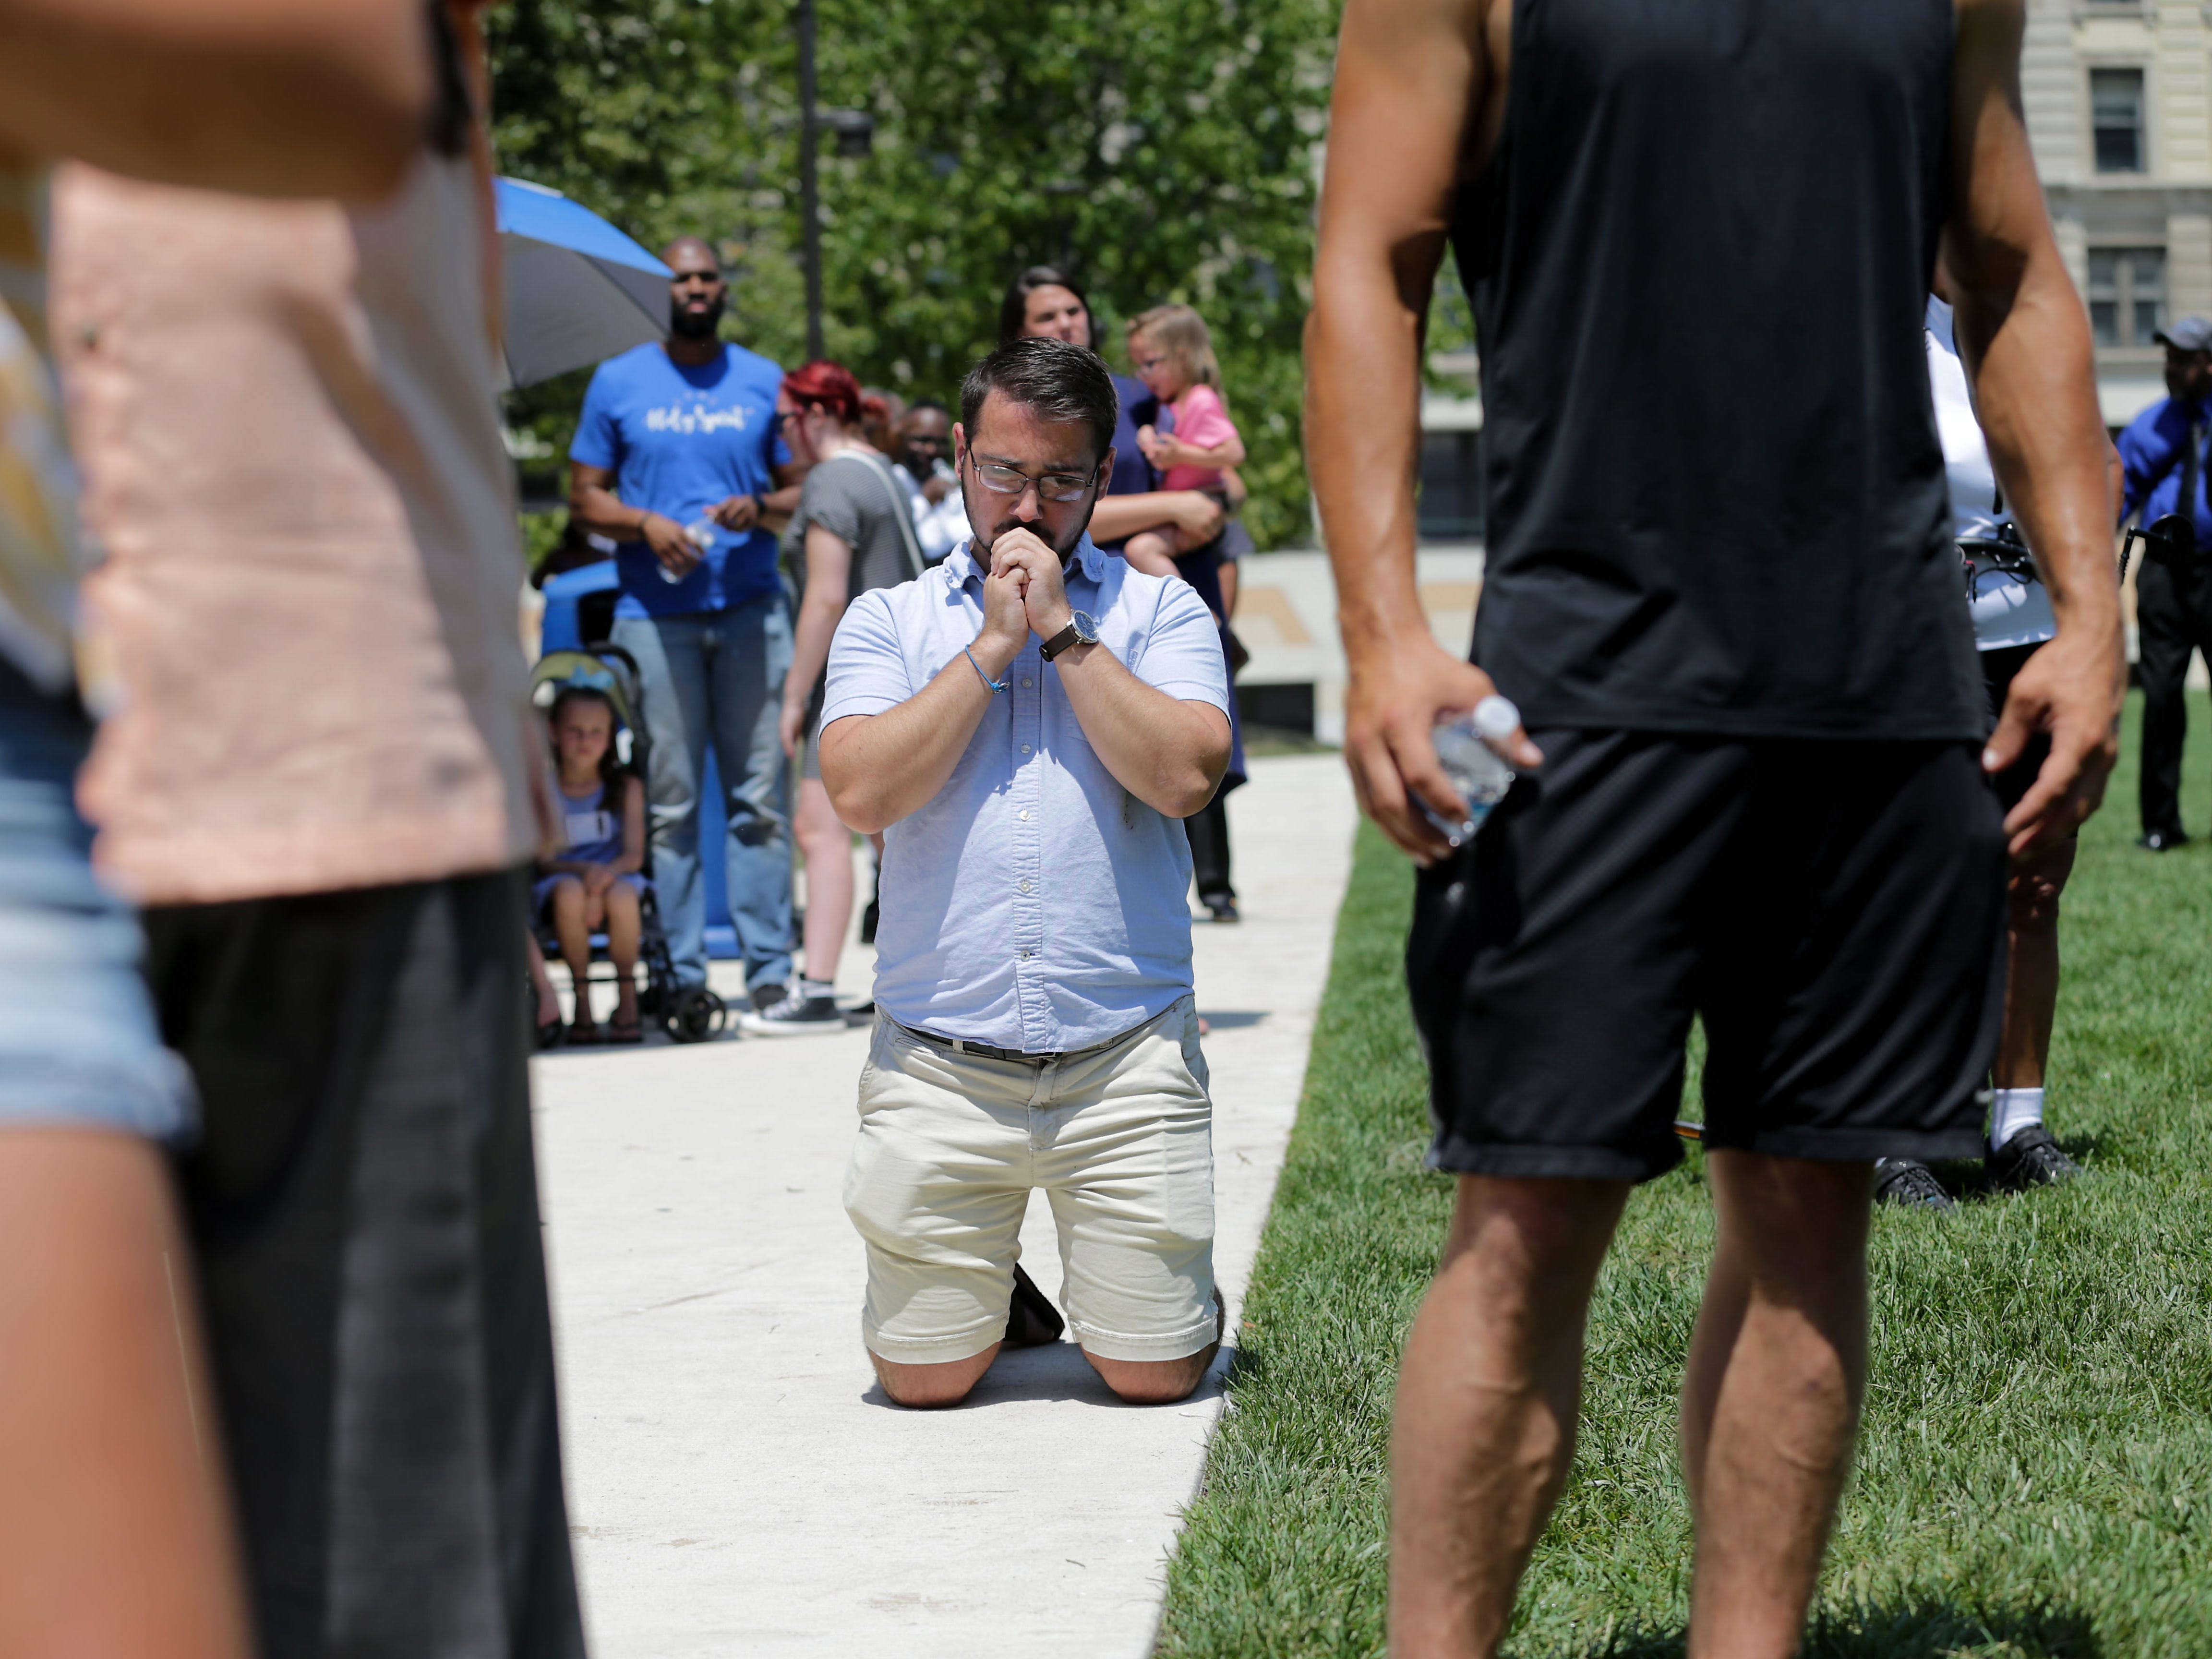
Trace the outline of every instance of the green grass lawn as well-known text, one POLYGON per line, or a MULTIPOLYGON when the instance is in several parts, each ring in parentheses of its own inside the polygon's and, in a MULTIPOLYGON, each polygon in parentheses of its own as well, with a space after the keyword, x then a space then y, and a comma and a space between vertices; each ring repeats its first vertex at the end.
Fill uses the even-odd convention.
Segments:
MULTIPOLYGON (((1856 1476, 1841 1512, 1806 1652, 1887 1659, 1998 1656, 2212 1656, 2212 840, 2155 859, 2135 849, 2135 706, 2107 809, 2087 827, 2063 914, 2065 974, 2051 1078, 2051 1125, 2090 1178, 2023 1199, 1972 1198, 1949 1218, 1882 1211, 1874 1231, 1873 1371, 1856 1476)), ((1171 1571, 1159 1652, 1174 1656, 1375 1655, 1382 1651, 1389 1418, 1397 1355, 1445 1231, 1451 1183, 1425 1170, 1425 1076, 1410 1030, 1400 960, 1412 884, 1407 864, 1364 828, 1300 1113, 1247 1305, 1228 1414, 1171 1571)), ((1595 1299, 1582 1435, 1572 1480, 1528 1577, 1509 1652, 1523 1659, 1680 1654, 1692 1540, 1676 1465, 1675 1390, 1713 1235, 1700 1158, 1636 1193, 1595 1299)), ((2193 831, 2212 830, 2212 710, 2194 699, 2185 811, 2193 831)))

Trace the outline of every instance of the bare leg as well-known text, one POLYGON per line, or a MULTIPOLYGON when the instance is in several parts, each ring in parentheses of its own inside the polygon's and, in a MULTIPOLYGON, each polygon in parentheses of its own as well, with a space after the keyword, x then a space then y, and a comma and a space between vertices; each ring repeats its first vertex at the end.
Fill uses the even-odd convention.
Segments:
POLYGON ((1215 1340, 1197 1352, 1171 1359, 1157 1361, 1133 1361, 1110 1358, 1081 1349, 1085 1359, 1119 1398, 1131 1404, 1164 1404, 1179 1402, 1195 1391, 1217 1353, 1225 1328, 1225 1304, 1217 1286, 1213 1297, 1217 1311, 1217 1334, 1215 1340))
POLYGON ((2010 881, 2008 976, 2003 1029, 1991 1079, 1996 1088, 2040 1088, 2044 1084, 2059 985, 2058 918, 2060 896, 2074 864, 2076 844, 2069 839, 2045 848, 2027 866, 2014 872, 2010 881))
POLYGON ((167 1659, 245 1659, 251 1648, 230 1516, 219 1470, 214 1398, 204 1370, 191 1275, 160 1152, 132 1137, 91 1130, 16 1128, 0 1132, 0 1654, 30 1656, 162 1655, 167 1659))
POLYGON ((605 921, 609 956, 617 977, 617 1000, 611 1023, 627 1029, 639 1024, 635 971, 641 951, 641 913, 638 892, 625 884, 618 883, 608 890, 605 901, 605 921))
POLYGON ((561 1012, 556 990, 550 977, 534 931, 526 927, 526 963, 537 1004, 536 1023, 541 1027, 556 1024, 561 1021, 561 1012))
POLYGON ((1123 548, 1123 556, 1133 568, 1156 575, 1170 576, 1177 574, 1173 561, 1173 545, 1166 537, 1156 532, 1147 531, 1128 538, 1123 548))
POLYGON ((570 972, 574 991, 573 1025, 580 1030, 595 1025, 589 996, 590 927, 586 894, 580 879, 564 878, 551 890, 550 909, 563 960, 570 972))
POLYGON ((1692 1344, 1681 1408, 1682 1458, 1698 1531, 1688 1659, 1784 1659, 1796 1652, 1838 1499, 1848 1473, 1866 1370, 1865 1242, 1871 1200, 1869 1165, 1788 1160, 1717 1148, 1708 1156, 1720 1236, 1692 1344))
POLYGON ((981 1353, 962 1360, 930 1364, 913 1364, 889 1360, 870 1351, 869 1357, 886 1395, 900 1405, 915 1408, 939 1408, 957 1405, 969 1394, 998 1355, 1001 1345, 995 1342, 981 1353))
POLYGON ((1587 1300, 1629 1191, 1626 1182, 1463 1176, 1442 1264, 1413 1325, 1401 1367, 1394 1430, 1390 1644, 1395 1659, 1443 1659, 1495 1654, 1510 1620, 1518 1580, 1567 1475, 1574 1445, 1587 1300))
POLYGON ((794 821, 794 833, 805 862, 807 884, 804 945, 805 977, 818 981, 833 981, 853 909, 852 832, 837 820, 824 785, 818 779, 802 779, 794 821))

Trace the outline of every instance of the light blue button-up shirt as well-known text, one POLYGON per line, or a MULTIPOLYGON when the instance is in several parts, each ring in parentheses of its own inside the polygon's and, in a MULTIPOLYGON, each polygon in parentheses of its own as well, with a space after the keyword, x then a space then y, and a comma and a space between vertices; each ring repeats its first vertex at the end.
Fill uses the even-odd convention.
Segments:
MULTIPOLYGON (((1053 664, 1043 663, 1034 635, 1017 656, 943 791, 885 832, 875 992, 878 1007, 906 1025, 1030 1054, 1077 1049, 1109 1041, 1164 1012, 1192 989, 1188 845, 1182 825, 1130 795, 1087 742, 1053 664)), ((822 723, 884 712, 913 697, 970 645, 982 627, 982 572, 965 543, 914 582, 860 594, 847 610, 831 647, 822 723)), ((1066 576, 1070 605, 1096 620, 1103 644, 1139 679, 1172 697, 1227 708, 1227 672, 1213 618, 1188 584, 1135 571, 1085 538, 1066 576)))

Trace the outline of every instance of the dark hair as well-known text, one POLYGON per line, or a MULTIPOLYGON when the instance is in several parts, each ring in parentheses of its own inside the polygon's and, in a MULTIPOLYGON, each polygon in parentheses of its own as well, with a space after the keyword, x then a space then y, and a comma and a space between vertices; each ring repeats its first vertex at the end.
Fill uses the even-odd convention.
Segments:
MULTIPOLYGON (((1036 265, 1025 270, 1010 284, 1002 301, 999 323, 998 343, 1001 348, 1023 336, 1028 296, 1036 289, 1053 286, 1063 288, 1073 293, 1084 306, 1087 317, 1092 312, 1085 289, 1079 282, 1060 268, 1048 265, 1036 265)), ((1090 317, 1094 349, 1096 346, 1096 317, 1090 317)))
MULTIPOLYGON (((568 705, 586 700, 606 708, 610 718, 610 741, 599 761, 599 775, 603 793, 601 809, 618 819, 623 815, 627 794, 625 782, 634 774, 620 762, 615 736, 622 723, 612 700, 605 692, 593 686, 573 684, 565 685, 556 695, 547 714, 549 740, 568 705)), ((557 739, 553 742, 557 768, 557 739)))
POLYGON ((781 389, 802 408, 819 407, 846 426, 858 425, 863 418, 863 393, 860 383, 848 369, 832 361, 817 360, 784 375, 781 389))
POLYGON ((1102 458, 1113 442, 1119 418, 1118 398, 1112 380, 1101 360, 1090 350, 1054 337, 1018 337, 1000 346, 971 368, 961 388, 961 419, 972 445, 981 408, 994 391, 1051 422, 1084 422, 1090 426, 1096 440, 1096 455, 1102 458))
POLYGON ((941 399, 932 395, 923 395, 914 399, 908 406, 905 411, 906 416, 931 411, 949 416, 950 410, 947 404, 941 399))

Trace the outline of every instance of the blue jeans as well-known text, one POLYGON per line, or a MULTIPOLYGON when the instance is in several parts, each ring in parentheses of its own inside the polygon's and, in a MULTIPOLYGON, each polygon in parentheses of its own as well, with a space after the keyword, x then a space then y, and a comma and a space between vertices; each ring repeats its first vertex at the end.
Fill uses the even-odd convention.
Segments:
POLYGON ((723 611, 655 618, 618 618, 611 641, 629 653, 640 666, 642 723, 648 748, 647 778, 653 883, 679 981, 702 984, 706 977, 705 906, 699 842, 701 781, 712 742, 727 814, 726 872, 732 915, 749 986, 787 982, 792 970, 793 936, 789 768, 777 734, 783 684, 793 653, 790 616, 780 592, 723 611))
POLYGON ((75 775, 88 746, 86 723, 70 706, 38 693, 5 659, 0 659, 0 1127, 58 1126, 115 1129, 173 1142, 186 1139, 193 1123, 191 1086, 180 1061, 161 1046, 141 968, 143 939, 136 917, 95 881, 88 860, 91 834, 72 805, 75 775))

